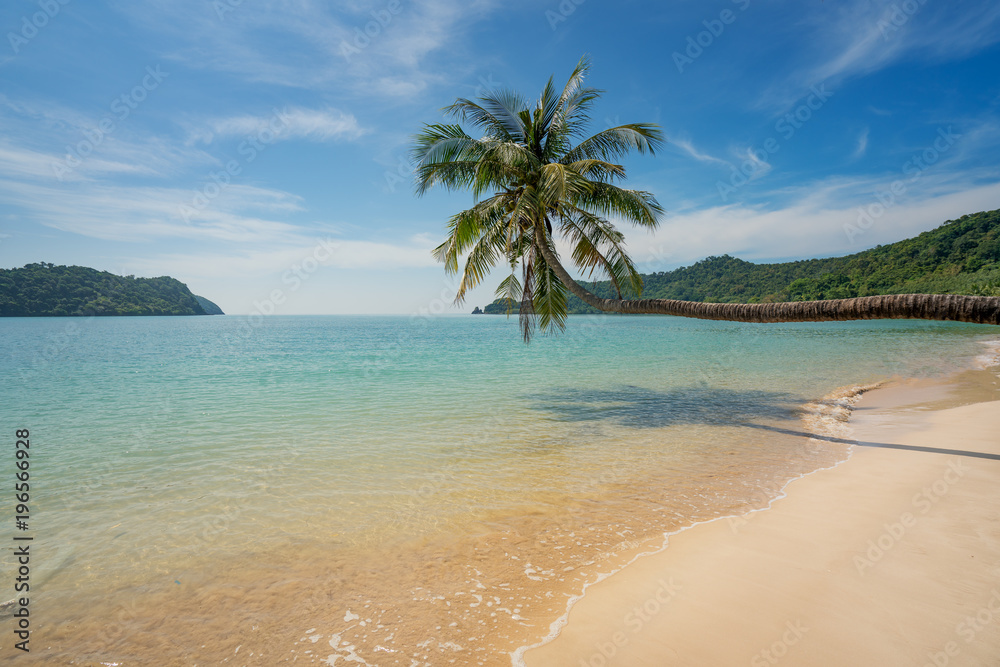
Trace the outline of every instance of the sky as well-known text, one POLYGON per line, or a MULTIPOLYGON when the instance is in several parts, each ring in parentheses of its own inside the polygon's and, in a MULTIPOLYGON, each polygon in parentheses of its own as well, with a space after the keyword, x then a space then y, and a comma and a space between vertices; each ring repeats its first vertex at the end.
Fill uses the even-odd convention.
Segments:
POLYGON ((913 236, 964 214, 1000 208, 1000 7, 994 0, 670 0, 657 2, 580 0, 342 0, 6 0, 0 17, 0 269, 36 262, 87 266, 123 275, 173 276, 232 314, 410 314, 466 312, 489 303, 505 271, 498 269, 460 305, 453 304, 456 283, 430 253, 444 239, 448 217, 474 203, 466 192, 415 194, 408 148, 423 124, 443 121, 441 109, 459 97, 476 97, 491 88, 513 88, 534 100, 550 76, 561 86, 583 54, 593 59, 589 84, 605 91, 592 113, 592 132, 631 122, 657 122, 668 140, 656 156, 629 156, 627 186, 652 192, 667 212, 656 232, 625 227, 628 248, 642 272, 665 271, 723 253, 758 262, 844 255, 913 236))

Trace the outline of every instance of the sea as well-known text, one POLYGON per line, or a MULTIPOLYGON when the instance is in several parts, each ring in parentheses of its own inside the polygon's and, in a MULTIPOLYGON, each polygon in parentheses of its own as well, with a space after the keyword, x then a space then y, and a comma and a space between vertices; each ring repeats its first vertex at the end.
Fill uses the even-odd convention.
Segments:
POLYGON ((919 321, 747 324, 652 316, 570 316, 565 333, 540 336, 525 346, 514 318, 483 316, 259 316, 0 319, 0 470, 2 474, 2 601, 15 600, 0 610, 0 663, 71 665, 519 665, 522 650, 555 634, 571 604, 592 584, 668 543, 670 535, 696 523, 766 507, 792 479, 847 459, 852 448, 847 415, 861 391, 892 378, 943 377, 998 355, 994 327, 919 321), (30 654, 14 647, 21 597, 28 597, 30 654), (22 546, 30 547, 28 593, 14 591, 22 546), (28 472, 27 506, 16 510, 15 473, 28 472), (17 459, 15 441, 27 431, 28 459, 17 459))

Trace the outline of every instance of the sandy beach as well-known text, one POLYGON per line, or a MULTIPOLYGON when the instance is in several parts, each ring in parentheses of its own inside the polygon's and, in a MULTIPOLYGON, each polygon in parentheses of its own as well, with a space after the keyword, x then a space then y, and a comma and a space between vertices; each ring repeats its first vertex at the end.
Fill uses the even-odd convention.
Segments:
POLYGON ((863 395, 849 422, 859 444, 848 461, 793 481, 769 509, 701 524, 671 537, 667 549, 643 558, 586 591, 555 640, 524 654, 528 666, 547 667, 707 665, 1000 665, 1000 400, 995 369, 966 373, 948 382, 896 382, 863 395))

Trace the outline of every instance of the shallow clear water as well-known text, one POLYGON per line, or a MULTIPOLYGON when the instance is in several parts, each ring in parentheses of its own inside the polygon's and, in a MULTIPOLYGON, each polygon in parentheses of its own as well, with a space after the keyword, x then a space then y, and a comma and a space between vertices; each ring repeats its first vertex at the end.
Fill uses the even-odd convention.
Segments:
MULTIPOLYGON (((500 317, 273 317, 254 322, 230 316, 205 318, 0 319, 0 421, 12 447, 14 429, 31 429, 34 627, 42 660, 95 664, 122 659, 128 664, 214 664, 227 655, 240 665, 363 659, 369 664, 511 664, 507 654, 521 642, 539 638, 586 581, 648 537, 765 501, 787 478, 843 458, 846 445, 805 449, 798 434, 812 429, 802 407, 843 386, 900 376, 939 375, 971 364, 995 328, 919 322, 752 325, 654 317, 572 317, 566 333, 522 345, 515 321, 500 317)), ((5 521, 0 540, 11 545, 12 525, 5 521)))

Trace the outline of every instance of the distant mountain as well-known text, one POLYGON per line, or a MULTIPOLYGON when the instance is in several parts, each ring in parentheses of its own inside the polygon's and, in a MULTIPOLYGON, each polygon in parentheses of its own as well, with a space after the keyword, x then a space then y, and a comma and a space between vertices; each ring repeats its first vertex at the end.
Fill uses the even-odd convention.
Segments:
MULTIPOLYGON (((756 264, 726 255, 713 257, 673 271, 643 275, 644 287, 642 297, 704 302, 748 303, 819 300, 888 294, 928 293, 937 294, 1000 295, 1000 209, 963 216, 913 238, 842 257, 769 264, 756 264)), ((582 283, 596 294, 606 298, 617 297, 609 282, 582 283)), ((570 294, 569 313, 600 313, 570 294)), ((483 309, 486 314, 506 314, 508 305, 502 300, 498 300, 483 309)), ((510 311, 517 312, 520 304, 514 303, 510 311)))
POLYGON ((207 315, 224 315, 224 313, 218 305, 211 301, 203 297, 197 295, 193 295, 194 297, 207 315))
POLYGON ((0 269, 0 316, 56 316, 185 315, 204 315, 222 311, 213 303, 192 294, 186 285, 171 277, 139 278, 118 275, 81 266, 58 266, 48 263, 34 263, 19 269, 0 269))

